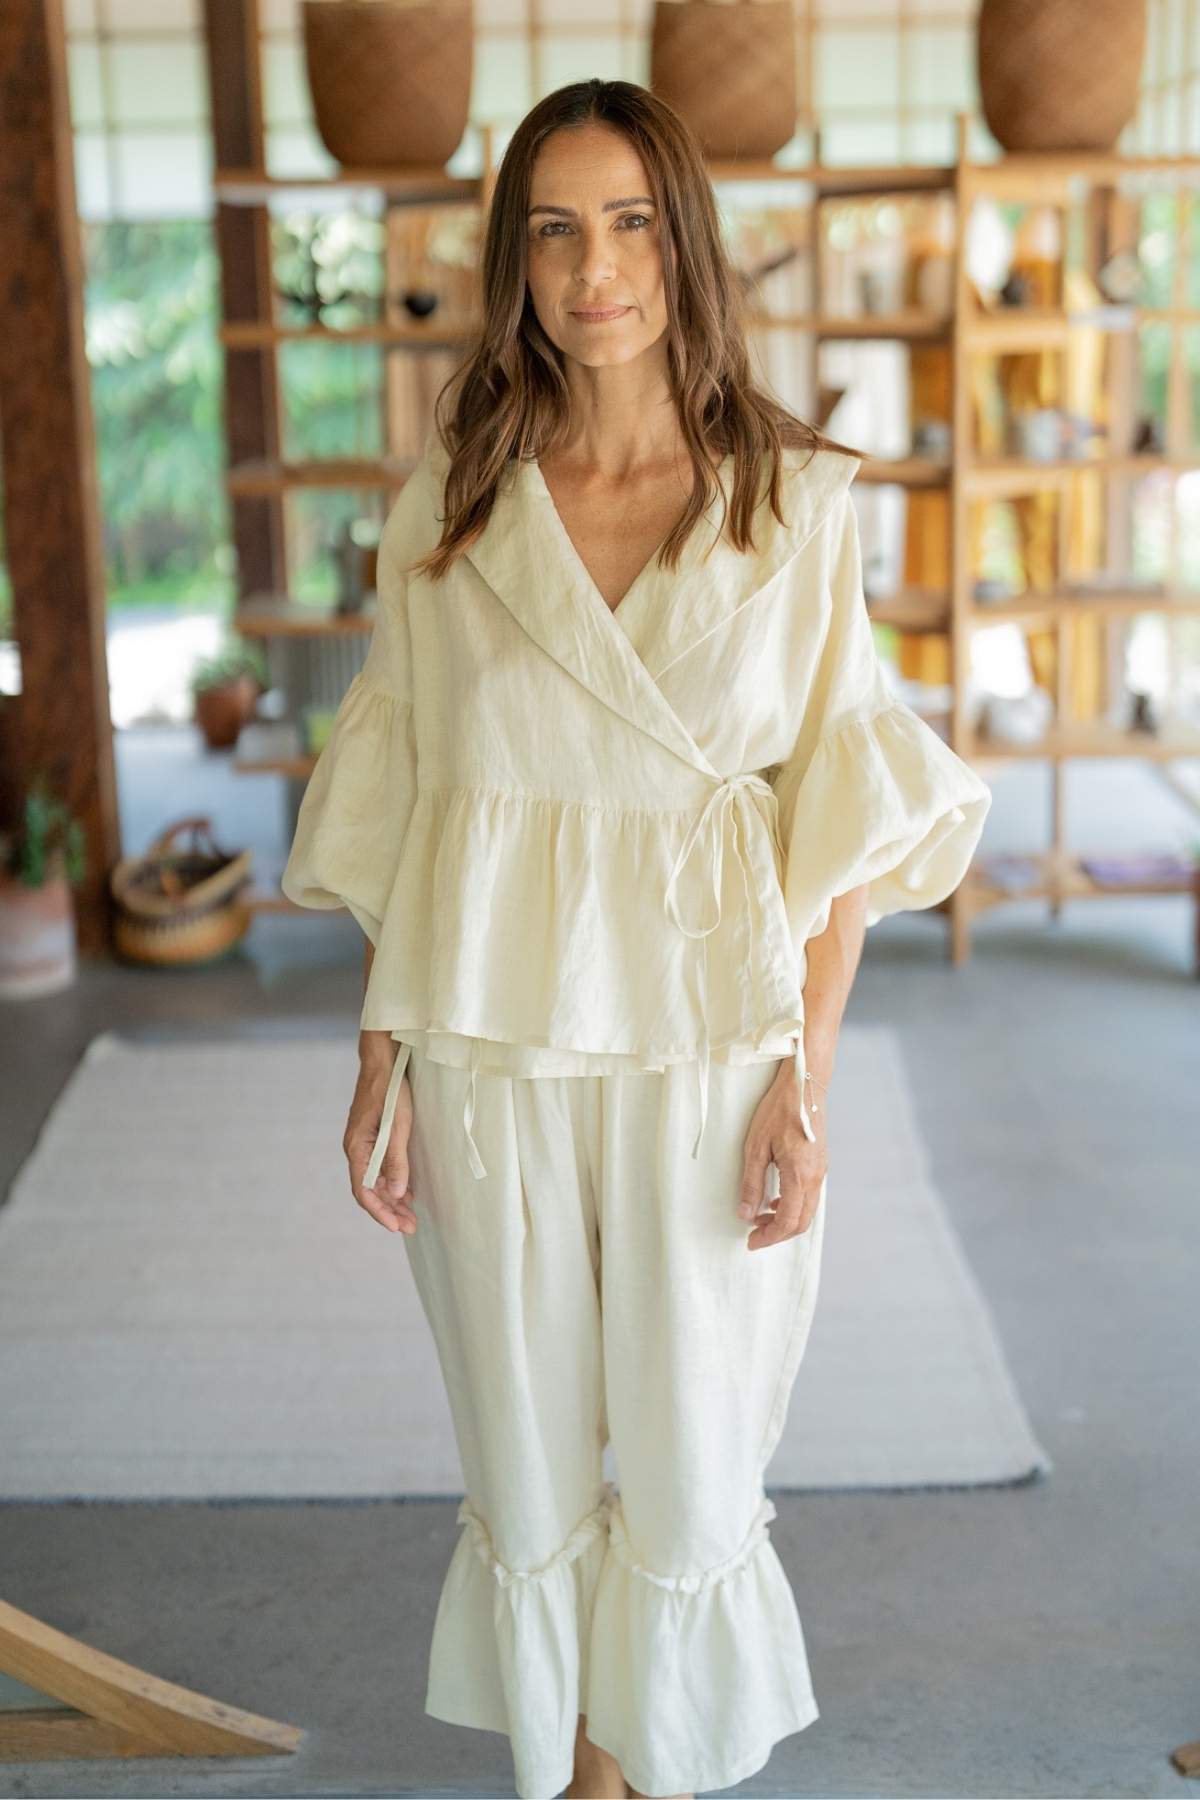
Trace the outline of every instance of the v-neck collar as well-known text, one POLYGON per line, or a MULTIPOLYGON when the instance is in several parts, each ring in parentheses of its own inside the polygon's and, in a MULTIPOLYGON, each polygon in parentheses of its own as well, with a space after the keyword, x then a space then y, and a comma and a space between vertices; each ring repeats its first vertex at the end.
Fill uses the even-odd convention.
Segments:
MULTIPOLYGON (((561 540, 564 555, 575 560, 582 581, 590 590, 596 602, 623 626, 636 609, 631 603, 637 591, 658 562, 665 539, 661 540, 615 606, 608 603, 586 566, 566 527, 537 458, 530 458, 522 466, 521 474, 532 487, 535 501, 548 509, 552 524, 561 540)), ((699 537, 705 537, 704 525, 710 525, 710 536, 717 533, 717 517, 721 510, 720 494, 724 486, 724 478, 734 458, 728 454, 717 467, 718 491, 700 519, 688 541, 689 547, 699 537)))
MULTIPOLYGON (((780 524, 768 505, 760 504, 754 518, 755 551, 739 552, 719 527, 723 501, 718 493, 686 542, 675 570, 660 568, 656 550, 614 611, 602 597, 570 540, 539 469, 527 458, 509 465, 502 476, 485 527, 464 555, 533 641, 611 710, 711 777, 721 778, 663 693, 661 675, 755 600, 800 550, 853 479, 860 460, 834 451, 784 453, 784 524, 780 524)), ((434 428, 425 448, 439 497, 449 459, 434 428)), ((728 498, 733 458, 720 465, 719 483, 728 498)))

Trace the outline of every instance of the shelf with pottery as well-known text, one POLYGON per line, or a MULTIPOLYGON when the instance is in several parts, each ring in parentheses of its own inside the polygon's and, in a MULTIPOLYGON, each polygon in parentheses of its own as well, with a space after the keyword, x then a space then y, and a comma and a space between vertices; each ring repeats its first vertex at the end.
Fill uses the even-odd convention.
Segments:
MULTIPOLYGON (((379 193, 401 204, 479 203, 484 177, 453 177, 440 168, 376 170, 344 168, 328 174, 278 174, 262 169, 218 169, 211 182, 216 198, 224 204, 257 206, 298 191, 335 196, 344 191, 362 190, 379 193)), ((973 161, 963 165, 975 190, 1007 199, 1029 198, 1043 204, 1057 196, 1071 200, 1080 184, 1108 184, 1128 175, 1194 174, 1197 160, 1188 155, 1163 157, 1083 153, 1067 155, 1008 155, 991 162, 973 161)), ((733 160, 717 158, 706 162, 710 180, 719 185, 776 182, 809 184, 824 197, 834 199, 954 191, 958 178, 957 164, 868 166, 779 163, 773 160, 733 160)))
MULTIPOLYGON (((1040 455, 993 454, 974 443, 975 357, 1072 352, 1088 329, 1134 344, 1142 326, 1168 327, 1175 338, 1200 321, 1180 269, 1169 305, 1144 305, 1121 296, 1081 307, 1070 287, 1063 291, 1072 304, 1034 305, 1031 298, 990 307, 966 274, 965 222, 978 198, 1076 206, 1096 181, 1121 188, 1127 175, 1174 180, 1188 190, 1200 179, 1200 157, 1006 156, 993 165, 972 164, 967 158, 968 120, 959 116, 959 159, 945 187, 953 224, 942 249, 952 290, 936 297, 916 283, 913 248, 905 284, 878 297, 899 307, 874 306, 828 330, 818 256, 813 381, 820 388, 819 347, 823 339, 908 340, 913 356, 946 354, 945 412, 940 433, 914 431, 913 453, 892 459, 864 456, 855 484, 860 490, 897 480, 909 489, 943 489, 946 525, 946 552, 928 561, 910 544, 904 583, 894 591, 866 594, 871 621, 896 631, 901 674, 950 692, 946 713, 930 720, 964 759, 983 765, 1048 760, 1055 792, 1050 849, 1029 858, 1019 893, 1058 902, 1069 897, 1197 891, 1187 856, 1126 860, 1119 877, 1101 880, 1062 845, 1063 811, 1058 789, 1061 767, 1074 758, 1141 758, 1166 776, 1200 759, 1200 727, 1172 718, 1128 730, 1103 718, 1067 717, 1075 697, 1071 622, 1093 619, 1098 630, 1147 614, 1193 619, 1200 614, 1200 593, 1181 588, 1178 577, 1146 584, 1100 570, 1092 582, 1059 580, 1011 596, 980 594, 968 559, 969 509, 990 500, 1009 500, 1032 507, 1038 494, 1068 496, 1081 472, 1103 476, 1105 492, 1153 474, 1177 475, 1200 467, 1200 448, 1188 444, 1182 404, 1169 405, 1166 440, 1137 451, 1114 447, 1135 438, 1129 421, 1106 420, 1105 441, 1070 449, 1054 443, 1040 455), (989 736, 987 707, 974 719, 966 715, 971 643, 974 632, 1000 622, 1047 635, 1058 647, 1051 722, 1040 735, 989 736), (945 585, 919 581, 936 567, 945 585)), ((981 909, 1017 895, 982 852, 948 905, 955 962, 967 954, 970 921, 981 909)), ((849 185, 835 197, 852 205, 895 194, 885 175, 849 185)), ((814 209, 835 195, 815 193, 814 209)))

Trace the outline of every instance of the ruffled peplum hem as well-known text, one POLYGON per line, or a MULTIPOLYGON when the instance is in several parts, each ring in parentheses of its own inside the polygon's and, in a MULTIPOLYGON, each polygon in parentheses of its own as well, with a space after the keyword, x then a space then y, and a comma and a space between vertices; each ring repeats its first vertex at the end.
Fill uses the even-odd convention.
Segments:
POLYGON ((553 1800, 571 1781, 578 1716, 586 1713, 589 1738, 617 1758, 628 1780, 644 1794, 700 1792, 734 1785, 765 1765, 776 1742, 818 1718, 799 1615, 788 1579, 768 1534, 776 1506, 764 1495, 744 1540, 730 1557, 704 1570, 667 1575, 642 1564, 630 1539, 620 1498, 607 1482, 598 1505, 578 1523, 555 1554, 537 1569, 513 1569, 498 1558, 487 1526, 466 1499, 456 1515, 464 1527, 445 1577, 434 1625, 425 1711, 450 1723, 493 1730, 509 1736, 517 1791, 523 1800, 553 1800))
POLYGON ((588 1683, 593 1602, 608 1544, 608 1520, 615 1499, 612 1485, 605 1482, 599 1503, 579 1521, 552 1557, 536 1569, 514 1569, 499 1559, 486 1524, 466 1498, 460 1504, 456 1518, 464 1528, 447 1569, 433 1629, 425 1711, 449 1723, 493 1730, 510 1736, 517 1793, 540 1800, 552 1800, 572 1779, 578 1718, 588 1683))
POLYGON ((716 801, 698 826, 699 810, 642 810, 473 788, 421 789, 408 826, 359 1021, 364 1029, 419 1029, 553 1051, 631 1055, 648 1062, 692 1059, 703 1046, 770 1041, 792 1030, 804 1011, 775 853, 773 795, 715 789, 716 801))
POLYGON ((594 1605, 590 1670, 585 1694, 589 1738, 617 1758, 628 1781, 645 1795, 695 1793, 733 1786, 765 1765, 777 1740, 807 1727, 818 1718, 801 1623, 792 1589, 767 1530, 776 1506, 764 1496, 743 1542, 729 1558, 702 1571, 665 1576, 643 1565, 630 1542, 619 1497, 610 1516, 610 1552, 602 1569, 594 1605))

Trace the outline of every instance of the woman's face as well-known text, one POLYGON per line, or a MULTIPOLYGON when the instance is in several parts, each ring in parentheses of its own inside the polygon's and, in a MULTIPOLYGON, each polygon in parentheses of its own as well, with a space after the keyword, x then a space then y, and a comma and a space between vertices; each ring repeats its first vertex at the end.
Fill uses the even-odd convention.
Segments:
POLYGON ((543 143, 534 164, 527 222, 529 292, 534 311, 545 333, 561 351, 583 364, 598 367, 631 361, 662 337, 667 326, 659 220, 642 160, 623 133, 600 123, 556 131, 543 143))

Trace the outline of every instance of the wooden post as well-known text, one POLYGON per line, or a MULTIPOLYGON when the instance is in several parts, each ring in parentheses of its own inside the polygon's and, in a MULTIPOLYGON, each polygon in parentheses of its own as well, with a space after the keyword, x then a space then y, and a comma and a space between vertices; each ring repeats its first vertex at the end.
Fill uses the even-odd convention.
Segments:
MULTIPOLYGON (((257 0, 204 0, 205 32, 215 166, 262 169, 266 160, 257 0)), ((270 218, 266 204, 247 207, 218 202, 215 211, 215 233, 221 273, 222 316, 225 323, 269 320, 273 317, 270 218)), ((270 347, 225 348, 225 424, 228 466, 257 461, 276 462, 280 458, 281 425, 274 353, 270 347)), ((278 494, 236 495, 231 500, 231 521, 238 573, 239 602, 256 592, 283 593, 288 585, 282 497, 278 494)))
POLYGON ((5 785, 20 803, 28 784, 40 776, 84 826, 88 873, 75 895, 80 953, 108 951, 112 905, 107 876, 121 853, 106 663, 104 577, 89 374, 84 340, 84 276, 78 224, 61 0, 5 0, 0 9, 0 404, 7 545, 23 691, 5 710, 17 713, 16 729, 3 734, 16 767, 7 771, 5 785))

